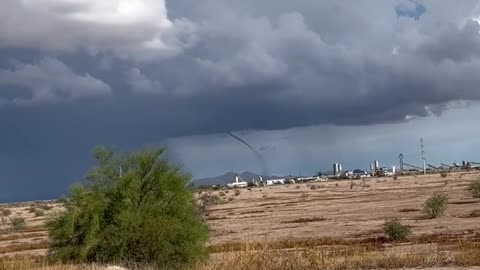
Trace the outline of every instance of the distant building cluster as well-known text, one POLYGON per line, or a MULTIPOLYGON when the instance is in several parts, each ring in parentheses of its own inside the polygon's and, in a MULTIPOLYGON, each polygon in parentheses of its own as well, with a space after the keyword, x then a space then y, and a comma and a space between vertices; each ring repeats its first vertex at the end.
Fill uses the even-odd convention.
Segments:
MULTIPOLYGON (((291 184, 298 183, 337 180, 360 179, 374 177, 379 177, 394 176, 398 174, 418 174, 435 173, 447 171, 461 170, 480 169, 480 162, 464 161, 461 163, 453 163, 453 166, 442 164, 438 167, 425 163, 424 167, 412 165, 405 162, 403 154, 400 154, 400 168, 398 171, 396 166, 385 167, 380 165, 380 161, 374 160, 370 165, 368 170, 355 169, 353 170, 344 170, 342 164, 338 162, 333 163, 333 171, 324 173, 320 172, 316 175, 311 177, 292 177, 273 179, 265 179, 261 176, 257 179, 253 179, 249 181, 244 180, 240 175, 235 175, 235 181, 226 185, 229 188, 242 188, 250 186, 265 186, 291 184)), ((426 160, 422 157, 424 161, 426 160)))

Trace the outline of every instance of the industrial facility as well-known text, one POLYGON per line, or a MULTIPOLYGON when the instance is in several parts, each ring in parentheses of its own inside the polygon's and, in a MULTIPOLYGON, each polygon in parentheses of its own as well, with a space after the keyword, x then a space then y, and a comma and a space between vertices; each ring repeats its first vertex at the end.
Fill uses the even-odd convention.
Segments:
POLYGON ((480 169, 480 162, 466 161, 452 163, 453 166, 442 163, 437 166, 427 163, 426 154, 424 148, 424 141, 422 137, 420 140, 420 155, 422 164, 418 166, 411 163, 407 163, 405 155, 401 153, 398 156, 399 161, 398 165, 383 166, 379 160, 375 160, 369 164, 369 170, 353 169, 343 170, 342 163, 338 162, 333 163, 332 171, 328 172, 319 172, 316 176, 308 177, 290 177, 264 180, 261 175, 258 180, 254 179, 250 182, 247 182, 238 175, 235 176, 235 181, 226 185, 229 188, 239 188, 251 186, 261 186, 280 185, 298 183, 337 180, 360 179, 374 177, 384 177, 400 175, 425 174, 439 173, 452 171, 480 169))

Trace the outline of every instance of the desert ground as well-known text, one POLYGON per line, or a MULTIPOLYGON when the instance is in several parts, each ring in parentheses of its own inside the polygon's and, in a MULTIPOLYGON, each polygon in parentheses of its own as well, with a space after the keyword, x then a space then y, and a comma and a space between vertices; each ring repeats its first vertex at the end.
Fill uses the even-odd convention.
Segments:
MULTIPOLYGON (((221 197, 223 202, 210 207, 206 214, 206 220, 211 232, 210 244, 214 265, 202 269, 221 269, 227 267, 225 261, 236 261, 238 253, 253 251, 258 256, 258 250, 263 250, 266 255, 263 259, 270 259, 273 250, 298 254, 307 248, 319 256, 321 250, 322 265, 326 270, 324 255, 333 254, 344 256, 364 256, 365 252, 373 252, 382 259, 393 254, 407 257, 416 256, 412 261, 412 266, 448 266, 452 269, 460 264, 467 266, 478 265, 474 259, 467 259, 453 266, 449 264, 457 253, 480 243, 480 199, 474 199, 466 188, 471 181, 480 178, 480 171, 449 173, 448 177, 442 177, 438 174, 410 176, 389 177, 282 185, 235 190, 198 191, 197 195, 208 193, 221 197), (382 225, 386 217, 399 217, 403 223, 411 228, 413 234, 408 240, 400 243, 392 243, 383 236, 382 225), (422 212, 424 201, 436 193, 447 194, 449 198, 448 207, 444 216, 434 219, 428 219, 422 212)), ((59 206, 53 202, 34 202, 0 206, 11 211, 11 216, 25 217, 26 225, 16 231, 8 230, 4 224, 0 238, 0 257, 45 255, 48 245, 47 233, 44 226, 45 217, 55 211, 59 211, 59 206), (44 216, 36 216, 31 207, 38 209, 44 208, 44 216)), ((335 266, 331 269, 339 269, 356 266, 352 265, 335 266)), ((397 265, 403 267, 410 264, 383 265, 383 269, 397 265)), ((470 256, 476 257, 480 252, 470 256)))

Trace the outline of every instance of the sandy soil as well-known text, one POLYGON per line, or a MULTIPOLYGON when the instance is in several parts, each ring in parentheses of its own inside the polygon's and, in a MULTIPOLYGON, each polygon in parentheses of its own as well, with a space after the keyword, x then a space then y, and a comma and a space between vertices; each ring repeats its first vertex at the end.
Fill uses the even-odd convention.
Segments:
POLYGON ((400 176, 397 181, 392 178, 373 178, 363 181, 359 180, 353 181, 356 185, 351 189, 351 181, 341 181, 320 183, 300 184, 254 188, 250 191, 243 189, 239 196, 235 196, 233 191, 228 192, 225 197, 233 197, 233 201, 213 207, 208 219, 212 232, 212 244, 236 241, 270 239, 335 237, 346 238, 371 237, 380 235, 385 217, 398 217, 406 224, 411 226, 414 235, 429 234, 467 234, 480 230, 480 217, 470 217, 472 212, 480 209, 480 200, 472 198, 465 188, 473 180, 479 178, 479 172, 449 174, 445 179, 438 175, 416 176, 400 176), (422 212, 424 201, 435 193, 446 193, 449 197, 449 205, 444 217, 433 219, 426 219, 422 212), (314 184, 317 189, 311 189, 314 184))

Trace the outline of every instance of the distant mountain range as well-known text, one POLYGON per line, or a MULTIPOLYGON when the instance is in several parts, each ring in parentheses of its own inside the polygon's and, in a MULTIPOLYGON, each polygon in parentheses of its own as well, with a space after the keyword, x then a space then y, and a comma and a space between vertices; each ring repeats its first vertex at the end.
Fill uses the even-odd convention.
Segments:
MULTIPOLYGON (((225 185, 229 183, 231 183, 235 181, 235 176, 238 174, 234 172, 229 172, 225 174, 220 176, 210 177, 198 179, 193 180, 191 183, 196 186, 209 185, 225 185)), ((253 179, 259 180, 260 175, 250 172, 244 172, 238 175, 246 181, 249 182, 253 179)), ((263 176, 264 180, 273 179, 284 178, 291 177, 289 176, 263 176)))

